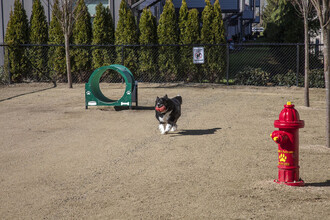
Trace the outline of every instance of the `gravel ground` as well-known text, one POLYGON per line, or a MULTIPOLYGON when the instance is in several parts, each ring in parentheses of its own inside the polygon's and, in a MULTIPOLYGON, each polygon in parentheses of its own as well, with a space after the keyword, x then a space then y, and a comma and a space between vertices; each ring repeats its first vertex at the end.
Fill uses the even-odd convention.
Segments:
MULTIPOLYGON (((318 219, 330 219, 330 149, 325 147, 325 89, 310 89, 310 108, 304 107, 304 89, 294 87, 244 87, 196 84, 149 84, 139 83, 139 108, 131 110, 124 110, 111 107, 91 107, 86 110, 84 100, 84 85, 76 85, 70 90, 65 83, 53 89, 50 84, 24 84, 0 87, 0 219, 318 219), (306 187, 292 187, 275 183, 278 159, 277 146, 268 135, 275 130, 273 124, 287 100, 293 102, 306 126, 300 130, 300 176, 306 183, 306 187), (160 134, 153 110, 155 98, 167 94, 171 97, 180 94, 183 98, 182 115, 178 122, 178 131, 165 135, 160 134)), ((108 98, 121 96, 123 90, 122 85, 101 84, 102 91, 108 98)))

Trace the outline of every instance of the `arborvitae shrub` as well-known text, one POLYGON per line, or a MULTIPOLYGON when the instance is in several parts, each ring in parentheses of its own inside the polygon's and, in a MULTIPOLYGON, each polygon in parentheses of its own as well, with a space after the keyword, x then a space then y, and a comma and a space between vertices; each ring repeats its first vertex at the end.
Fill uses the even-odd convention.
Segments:
MULTIPOLYGON (((111 14, 107 8, 103 7, 102 3, 99 3, 96 7, 96 15, 93 21, 93 42, 92 40, 93 45, 108 45, 114 43, 114 39, 113 34, 114 34, 111 14)), ((95 69, 104 66, 112 64, 114 61, 114 54, 113 47, 93 47, 93 53, 92 51, 93 59, 93 68, 95 69)))
MULTIPOLYGON (((57 80, 62 81, 66 80, 66 66, 65 47, 63 46, 50 46, 49 53, 49 59, 48 64, 50 69, 52 70, 51 75, 52 78, 56 78, 57 80)), ((56 15, 60 15, 61 14, 59 8, 59 0, 54 0, 54 4, 53 7, 51 20, 49 28, 49 41, 48 43, 52 45, 63 45, 64 43, 64 37, 62 28, 60 23, 56 15)))
MULTIPOLYGON (((73 30, 73 43, 77 45, 90 45, 92 41, 92 29, 91 18, 84 0, 78 0, 76 8, 74 12, 75 18, 75 22, 73 30)), ((73 47, 73 60, 74 58, 73 67, 73 79, 80 82, 87 81, 90 74, 92 70, 91 67, 91 63, 92 61, 90 53, 90 48, 81 46, 73 47)))
MULTIPOLYGON (((119 18, 116 29, 115 34, 115 45, 134 45, 138 44, 138 35, 137 26, 135 22, 135 19, 131 10, 128 6, 125 0, 122 0, 120 6, 119 14, 119 18)), ((137 61, 138 63, 137 54, 137 47, 129 47, 125 46, 124 48, 120 47, 117 47, 117 57, 116 62, 120 64, 124 64, 132 73, 136 73, 137 69, 137 61)))
MULTIPOLYGON (((40 0, 34 0, 33 5, 32 12, 30 20, 30 44, 47 44, 48 40, 48 26, 45 14, 43 5, 42 5, 40 0)), ((47 63, 48 59, 48 47, 37 46, 35 47, 29 47, 29 59, 31 63, 32 67, 33 76, 37 76, 38 79, 42 79, 43 76, 46 72, 47 63)))
MULTIPOLYGON (((214 42, 214 36, 212 28, 212 25, 214 17, 214 12, 213 7, 209 0, 205 0, 206 5, 203 10, 202 15, 202 19, 201 38, 201 43, 204 44, 213 44, 214 42)), ((212 57, 212 55, 211 50, 212 46, 204 46, 204 49, 205 63, 200 66, 203 70, 204 74, 204 78, 208 78, 207 79, 212 81, 212 76, 210 67, 211 61, 210 57, 212 57)))
MULTIPOLYGON (((188 17, 186 22, 185 25, 185 31, 183 35, 182 36, 182 43, 185 44, 199 44, 200 30, 199 14, 197 9, 191 9, 188 13, 188 17)), ((201 81, 201 76, 199 76, 199 65, 201 64, 194 64, 193 61, 193 47, 191 46, 184 46, 181 50, 182 57, 181 64, 182 68, 181 69, 185 74, 187 82, 188 81, 201 81)))
POLYGON ((9 47, 7 51, 5 60, 6 60, 5 66, 9 66, 9 70, 11 74, 11 80, 14 82, 22 82, 23 78, 29 74, 29 70, 27 60, 25 56, 25 48, 18 45, 27 44, 29 40, 28 28, 28 20, 25 9, 23 7, 20 0, 15 0, 14 5, 14 11, 10 11, 10 18, 7 27, 5 38, 5 43, 9 45, 9 47))
MULTIPOLYGON (((167 44, 178 44, 178 29, 176 20, 175 9, 172 0, 166 0, 159 22, 157 29, 158 41, 160 45, 167 44)), ((161 72, 160 78, 167 80, 176 80, 178 76, 178 65, 180 56, 179 55, 179 48, 175 46, 161 46, 159 50, 159 57, 158 61, 159 69, 161 72)))
POLYGON ((185 37, 186 23, 188 19, 188 9, 187 5, 186 0, 182 0, 182 3, 179 12, 179 29, 180 33, 179 38, 180 36, 180 43, 184 45, 183 40, 185 37))
POLYGON ((140 34, 139 41, 141 45, 139 60, 139 76, 144 79, 146 79, 150 81, 155 80, 157 65, 157 47, 153 46, 142 46, 145 45, 153 45, 157 44, 157 28, 156 19, 151 13, 150 9, 144 9, 141 16, 140 20, 139 25, 140 34))
POLYGON ((214 39, 213 43, 218 45, 210 48, 210 53, 211 51, 212 56, 209 57, 210 59, 209 65, 211 73, 211 80, 214 81, 219 82, 219 81, 224 79, 225 78, 226 68, 226 45, 225 30, 223 22, 221 8, 219 2, 219 0, 216 0, 213 7, 214 11, 214 17, 212 23, 212 28, 214 39))

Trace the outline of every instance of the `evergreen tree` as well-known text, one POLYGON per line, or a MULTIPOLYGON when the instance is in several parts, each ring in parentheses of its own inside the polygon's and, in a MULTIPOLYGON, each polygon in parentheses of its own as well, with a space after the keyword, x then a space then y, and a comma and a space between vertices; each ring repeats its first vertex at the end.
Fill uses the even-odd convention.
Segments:
POLYGON ((106 38, 108 38, 106 42, 109 44, 114 45, 115 43, 115 29, 113 20, 112 15, 110 11, 110 8, 108 7, 105 8, 106 25, 108 28, 108 34, 107 32, 108 37, 106 38))
MULTIPOLYGON (((54 71, 54 76, 53 74, 52 78, 59 78, 62 82, 66 77, 66 69, 65 50, 64 46, 51 46, 49 50, 49 60, 48 64, 50 69, 54 71)), ((61 13, 59 9, 59 0, 54 0, 54 3, 52 13, 52 17, 49 28, 49 44, 53 44, 57 45, 64 44, 64 37, 62 28, 60 23, 56 15, 60 15, 61 13)))
POLYGON ((264 23, 265 29, 264 34, 268 42, 289 43, 294 43, 303 42, 304 38, 304 28, 302 19, 298 16, 296 10, 290 1, 284 0, 268 0, 267 6, 265 10, 265 18, 264 23))
POLYGON ((266 6, 263 11, 262 16, 262 20, 263 24, 266 24, 271 22, 272 20, 272 15, 274 11, 275 11, 278 6, 278 4, 279 0, 266 0, 267 2, 266 6))
MULTIPOLYGON (((157 29, 158 41, 160 45, 167 44, 178 44, 178 29, 176 20, 175 9, 172 0, 166 0, 159 22, 157 29)), ((173 80, 177 79, 178 75, 178 60, 179 56, 177 56, 179 48, 172 46, 162 46, 160 47, 158 63, 159 61, 159 68, 161 72, 161 76, 167 80, 173 80)))
POLYGON ((197 44, 199 43, 200 35, 200 30, 199 13, 197 9, 190 9, 188 13, 188 18, 186 23, 185 34, 183 41, 184 44, 197 44))
MULTIPOLYGON (((75 23, 73 29, 73 43, 77 45, 90 45, 92 41, 92 29, 91 18, 84 0, 78 0, 76 8, 74 12, 75 18, 75 23)), ((73 69, 73 74, 80 82, 85 81, 88 79, 91 68, 91 63, 92 61, 90 57, 89 51, 87 47, 78 46, 74 48, 73 53, 74 60, 73 69)))
MULTIPOLYGON (((15 0, 14 5, 14 11, 10 11, 10 18, 8 23, 5 37, 5 41, 10 47, 8 48, 6 61, 9 62, 9 66, 9 70, 11 74, 11 80, 14 82, 21 82, 28 73, 28 66, 26 60, 25 53, 25 49, 19 45, 23 44, 27 44, 29 40, 28 28, 28 20, 26 12, 21 3, 20 0, 15 0)), ((8 66, 7 62, 5 66, 8 66)))
MULTIPOLYGON (((140 20, 139 25, 140 34, 139 41, 141 45, 153 45, 157 44, 157 28, 156 19, 152 14, 150 10, 150 9, 145 8, 142 13, 141 16, 140 20)), ((154 79, 157 66, 156 64, 157 62, 157 49, 156 47, 148 46, 142 46, 141 48, 139 62, 140 66, 139 67, 139 75, 142 76, 142 74, 144 79, 148 78, 148 80, 152 80, 154 79)))
MULTIPOLYGON (((214 35, 212 27, 214 16, 214 10, 212 5, 209 0, 205 0, 206 5, 203 10, 202 15, 202 21, 203 25, 201 29, 201 43, 204 44, 213 44, 214 42, 214 35)), ((212 62, 211 58, 213 55, 211 50, 212 46, 206 45, 204 48, 205 63, 201 65, 205 74, 203 75, 209 80, 213 80, 210 66, 212 62)))
MULTIPOLYGON (((122 0, 120 6, 119 14, 119 18, 116 29, 115 34, 115 45, 134 45, 138 44, 138 35, 137 26, 135 22, 135 19, 131 10, 128 6, 125 0, 122 0)), ((133 72, 136 72, 137 68, 137 56, 135 47, 124 47, 124 49, 121 47, 117 47, 117 63, 122 63, 133 72)))
POLYGON ((212 23, 214 16, 214 12, 212 4, 211 5, 210 0, 205 0, 206 5, 203 10, 202 15, 202 22, 203 24, 201 30, 201 43, 204 44, 213 44, 214 42, 214 36, 212 28, 212 23))
POLYGON ((180 43, 183 44, 183 39, 185 36, 185 32, 186 24, 188 17, 188 9, 187 5, 186 0, 182 0, 182 3, 179 12, 179 22, 180 38, 180 43))
POLYGON ((214 17, 212 23, 212 27, 214 38, 214 44, 218 44, 210 49, 212 55, 210 58, 210 70, 213 75, 212 76, 211 80, 215 80, 218 81, 224 79, 226 71, 226 44, 225 31, 220 4, 219 5, 219 0, 216 0, 213 6, 214 12, 214 17), (223 45, 218 45, 221 44, 223 45))
MULTIPOLYGON (((187 21, 185 25, 184 32, 182 36, 182 44, 198 44, 199 42, 200 34, 200 30, 199 13, 197 9, 191 9, 190 11, 189 9, 187 21)), ((197 81, 199 76, 198 77, 199 64, 194 64, 193 61, 192 47, 190 46, 184 46, 181 51, 182 57, 181 63, 182 69, 183 72, 186 73, 187 81, 197 81)))
MULTIPOLYGON (((30 20, 30 44, 47 44, 48 40, 48 25, 47 23, 43 5, 41 4, 40 0, 34 0, 33 5, 32 12, 30 20)), ((37 47, 32 47, 30 53, 29 53, 31 64, 33 68, 33 74, 39 78, 41 78, 43 73, 44 73, 47 66, 47 47, 35 46, 37 47)))
MULTIPOLYGON (((95 45, 108 45, 114 43, 114 33, 112 19, 111 15, 109 10, 102 5, 100 2, 96 7, 96 15, 93 21, 93 39, 92 43, 95 45)), ((98 68, 102 66, 109 65, 114 62, 112 48, 106 47, 94 47, 92 55, 93 55, 93 67, 94 69, 98 68)))

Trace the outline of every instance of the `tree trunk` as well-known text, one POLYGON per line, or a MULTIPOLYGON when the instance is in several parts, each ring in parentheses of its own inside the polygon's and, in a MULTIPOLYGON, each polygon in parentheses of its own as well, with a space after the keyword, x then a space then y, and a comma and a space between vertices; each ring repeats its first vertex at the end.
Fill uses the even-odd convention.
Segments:
POLYGON ((329 141, 330 135, 330 88, 329 74, 330 68, 330 64, 329 60, 330 52, 330 27, 328 27, 329 25, 327 26, 322 28, 323 37, 324 43, 324 51, 323 49, 324 55, 324 75, 325 79, 326 97, 326 145, 329 149, 330 147, 330 139, 329 141))
POLYGON ((305 50, 305 63, 304 67, 305 75, 304 79, 305 78, 304 82, 305 86, 305 95, 304 93, 305 99, 305 106, 308 107, 310 106, 309 99, 309 45, 308 24, 308 13, 306 13, 306 10, 308 9, 304 9, 304 32, 305 50))
POLYGON ((66 33, 65 36, 65 47, 66 59, 67 75, 68 84, 69 88, 72 88, 72 82, 71 65, 70 58, 69 41, 69 37, 66 33))

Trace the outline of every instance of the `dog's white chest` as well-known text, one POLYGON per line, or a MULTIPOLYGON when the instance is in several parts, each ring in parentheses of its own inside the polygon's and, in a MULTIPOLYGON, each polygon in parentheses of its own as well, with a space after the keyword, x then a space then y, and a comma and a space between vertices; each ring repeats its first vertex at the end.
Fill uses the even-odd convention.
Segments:
POLYGON ((168 111, 167 113, 163 115, 159 115, 159 117, 158 117, 160 122, 162 122, 166 123, 167 122, 169 118, 169 114, 170 114, 168 111))

